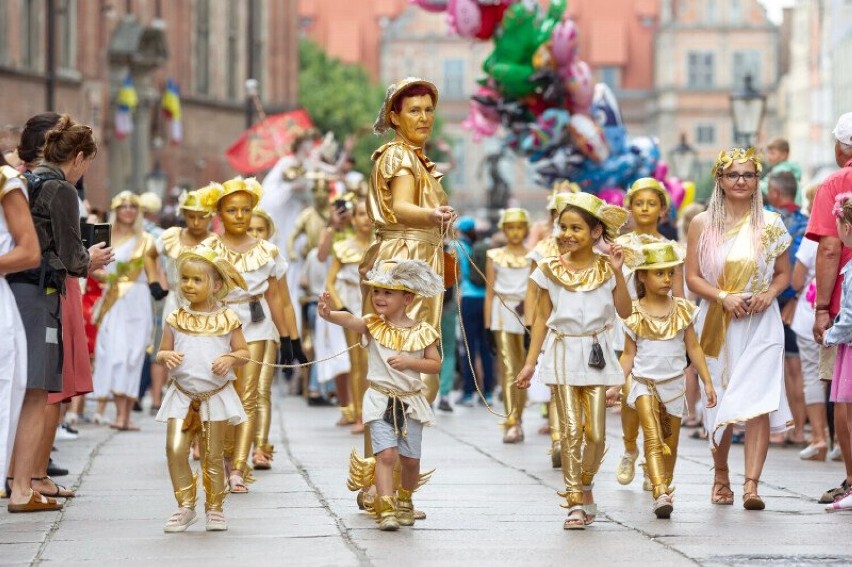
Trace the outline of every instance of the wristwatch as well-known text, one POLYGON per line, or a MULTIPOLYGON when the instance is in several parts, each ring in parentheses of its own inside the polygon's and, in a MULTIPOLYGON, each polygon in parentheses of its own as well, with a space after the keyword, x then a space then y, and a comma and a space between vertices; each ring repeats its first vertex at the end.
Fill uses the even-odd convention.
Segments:
POLYGON ((815 312, 824 311, 829 311, 830 307, 828 304, 818 304, 816 305, 815 306, 815 312))
POLYGON ((720 291, 716 299, 716 302, 721 305, 722 305, 724 301, 729 295, 729 293, 723 290, 721 291, 720 291))

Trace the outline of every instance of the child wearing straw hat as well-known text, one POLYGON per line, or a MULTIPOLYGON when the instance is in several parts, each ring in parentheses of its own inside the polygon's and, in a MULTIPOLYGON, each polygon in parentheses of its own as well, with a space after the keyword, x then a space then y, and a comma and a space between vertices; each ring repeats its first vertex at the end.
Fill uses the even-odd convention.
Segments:
MULTIPOLYGON (((688 354, 704 385, 708 408, 716 404, 716 396, 706 362, 694 328, 697 309, 693 302, 670 295, 683 260, 673 244, 661 242, 644 245, 641 249, 641 263, 635 269, 635 282, 638 299, 633 301, 631 315, 624 319, 625 333, 625 344, 621 362, 625 375, 633 384, 624 402, 636 411, 643 431, 646 466, 652 486, 654 501, 653 511, 658 518, 669 518, 673 509, 671 495, 673 491, 672 483, 681 421, 685 411, 685 370, 688 354)), ((617 389, 613 389, 612 394, 617 396, 617 389)))
POLYGON ((375 484, 377 492, 374 508, 381 531, 391 531, 415 524, 412 494, 419 484, 422 428, 433 421, 434 416, 425 395, 426 385, 420 375, 440 372, 441 360, 438 348, 440 337, 437 330, 425 321, 411 319, 406 312, 417 297, 433 297, 444 292, 443 279, 422 260, 378 260, 367 274, 366 283, 374 312, 360 318, 346 311, 331 311, 329 292, 322 293, 318 305, 318 316, 359 334, 367 344, 368 369, 367 374, 368 388, 363 397, 363 420, 370 432, 375 460, 375 484), (398 459, 401 466, 401 486, 394 496, 393 472, 398 459))

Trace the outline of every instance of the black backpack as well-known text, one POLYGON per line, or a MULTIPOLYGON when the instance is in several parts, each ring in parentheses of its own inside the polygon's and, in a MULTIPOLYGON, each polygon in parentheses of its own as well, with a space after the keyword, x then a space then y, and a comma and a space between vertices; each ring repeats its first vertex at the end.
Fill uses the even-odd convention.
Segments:
POLYGON ((485 276, 487 259, 487 255, 490 245, 487 240, 483 239, 474 244, 470 255, 471 263, 469 275, 469 281, 474 285, 480 287, 485 287, 486 283, 485 276))

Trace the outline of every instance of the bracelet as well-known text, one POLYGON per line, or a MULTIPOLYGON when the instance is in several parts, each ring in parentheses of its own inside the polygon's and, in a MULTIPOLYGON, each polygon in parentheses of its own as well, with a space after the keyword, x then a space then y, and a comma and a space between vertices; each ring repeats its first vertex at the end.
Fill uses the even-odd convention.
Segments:
POLYGON ((729 293, 725 291, 720 291, 716 299, 716 302, 721 305, 724 301, 729 295, 729 293))
POLYGON ((818 304, 816 305, 815 306, 815 312, 822 311, 829 311, 831 305, 827 304, 818 304))

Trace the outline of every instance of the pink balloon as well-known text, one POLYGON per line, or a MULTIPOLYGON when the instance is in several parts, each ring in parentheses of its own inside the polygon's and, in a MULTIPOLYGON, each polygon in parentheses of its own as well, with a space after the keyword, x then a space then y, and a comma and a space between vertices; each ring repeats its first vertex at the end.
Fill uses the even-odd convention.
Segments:
POLYGON ((558 67, 568 67, 577 56, 578 46, 578 35, 577 28, 572 20, 566 19, 557 24, 554 28, 551 38, 553 55, 558 67))
POLYGON ((622 189, 609 187, 611 188, 603 188, 599 190, 597 196, 608 204, 618 206, 622 206, 624 202, 625 193, 622 189))
MULTIPOLYGON (((498 112, 494 108, 481 104, 475 100, 471 100, 470 113, 461 124, 464 129, 472 131, 474 141, 479 142, 485 137, 493 136, 498 130, 500 126, 500 117, 498 112)), ((496 98, 500 96, 494 90, 487 87, 480 87, 476 94, 483 97, 496 98)))
POLYGON ((685 194, 685 189, 682 183, 678 178, 670 177, 664 181, 664 185, 669 193, 674 207, 678 209, 683 201, 685 194))
POLYGON ((569 67, 569 75, 566 86, 569 94, 569 109, 573 113, 578 113, 589 114, 594 92, 594 85, 592 72, 590 67, 585 61, 579 60, 574 60, 569 67))
POLYGON ((475 37, 481 26, 481 15, 479 6, 475 0, 448 0, 447 10, 450 28, 456 33, 461 36, 470 38, 475 37))
POLYGON ((436 12, 434 13, 445 11, 447 8, 447 0, 410 0, 411 3, 430 12, 436 12))
POLYGON ((660 181, 664 181, 666 179, 668 172, 668 165, 666 161, 660 160, 657 164, 654 171, 654 178, 660 181))
POLYGON ((609 147, 603 131, 593 119, 586 115, 582 114, 574 114, 570 116, 569 125, 569 132, 570 138, 573 144, 578 151, 590 159, 599 163, 604 161, 609 157, 610 153, 609 147))

